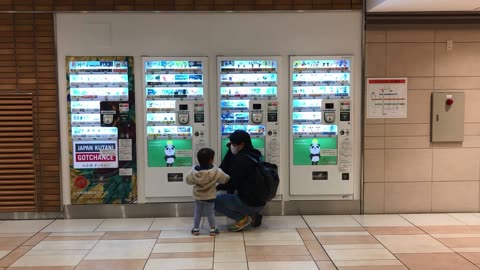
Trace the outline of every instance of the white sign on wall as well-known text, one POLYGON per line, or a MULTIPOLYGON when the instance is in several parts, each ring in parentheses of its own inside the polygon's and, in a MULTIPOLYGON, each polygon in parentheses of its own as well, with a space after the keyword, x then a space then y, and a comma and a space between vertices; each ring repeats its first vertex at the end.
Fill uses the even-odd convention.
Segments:
POLYGON ((407 78, 368 78, 367 81, 367 118, 407 118, 407 78))
POLYGON ((73 154, 74 158, 74 168, 79 169, 83 169, 108 168, 118 168, 117 147, 117 141, 74 141, 74 150, 73 154))

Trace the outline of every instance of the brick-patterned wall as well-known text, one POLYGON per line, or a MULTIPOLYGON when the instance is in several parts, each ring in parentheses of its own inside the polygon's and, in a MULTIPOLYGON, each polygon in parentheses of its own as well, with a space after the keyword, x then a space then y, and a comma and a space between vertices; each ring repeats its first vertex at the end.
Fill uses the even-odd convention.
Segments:
POLYGON ((167 11, 201 11, 224 10, 319 10, 342 9, 362 9, 363 4, 363 0, 0 0, 0 11, 150 11, 154 10, 167 11))
POLYGON ((38 212, 57 211, 61 210, 61 194, 58 103, 56 69, 56 52, 54 40, 54 12, 59 11, 209 11, 234 10, 242 11, 257 10, 313 10, 362 9, 363 0, 0 0, 0 93, 32 93, 34 97, 34 112, 36 117, 34 122, 35 138, 35 160, 37 183, 37 208, 38 212))
POLYGON ((60 211, 59 138, 57 106, 58 102, 57 95, 56 62, 54 38, 54 22, 52 13, 41 14, 25 13, 2 13, 0 17, 0 94, 32 93, 34 98, 34 124, 35 160, 37 191, 37 211, 60 211))

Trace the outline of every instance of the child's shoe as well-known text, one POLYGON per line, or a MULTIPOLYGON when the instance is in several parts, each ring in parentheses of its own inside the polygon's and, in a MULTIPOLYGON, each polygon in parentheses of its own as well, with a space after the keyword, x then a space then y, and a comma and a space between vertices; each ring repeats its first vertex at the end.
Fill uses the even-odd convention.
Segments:
POLYGON ((236 222, 236 223, 229 226, 228 229, 233 232, 237 232, 241 231, 246 227, 252 222, 252 218, 250 216, 246 215, 240 220, 236 222))
POLYGON ((210 228, 209 234, 210 232, 210 236, 214 236, 219 233, 219 232, 217 228, 210 228))
POLYGON ((199 228, 193 228, 191 231, 192 234, 195 235, 199 235, 199 228))

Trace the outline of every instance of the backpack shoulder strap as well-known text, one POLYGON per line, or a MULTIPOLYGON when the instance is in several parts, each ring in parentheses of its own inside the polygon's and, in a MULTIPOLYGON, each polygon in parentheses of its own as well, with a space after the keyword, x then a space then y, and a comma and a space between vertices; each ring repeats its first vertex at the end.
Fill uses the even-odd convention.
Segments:
POLYGON ((258 160, 257 160, 253 157, 250 155, 242 153, 245 157, 246 156, 255 163, 258 164, 260 164, 258 160))

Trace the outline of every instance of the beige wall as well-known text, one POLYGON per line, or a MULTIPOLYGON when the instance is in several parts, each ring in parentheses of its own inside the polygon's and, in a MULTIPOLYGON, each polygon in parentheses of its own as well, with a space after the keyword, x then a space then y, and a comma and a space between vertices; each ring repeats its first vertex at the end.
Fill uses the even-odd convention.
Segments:
POLYGON ((365 213, 452 212, 475 212, 480 210, 480 46, 480 29, 443 30, 423 29, 397 29, 391 30, 368 30, 366 41, 366 77, 408 77, 408 119, 365 119, 364 209, 365 213), (463 143, 433 143, 429 142, 430 126, 430 95, 436 91, 461 91, 465 93, 465 122, 464 126, 465 138, 463 143), (453 50, 446 51, 446 40, 454 40, 453 50))

